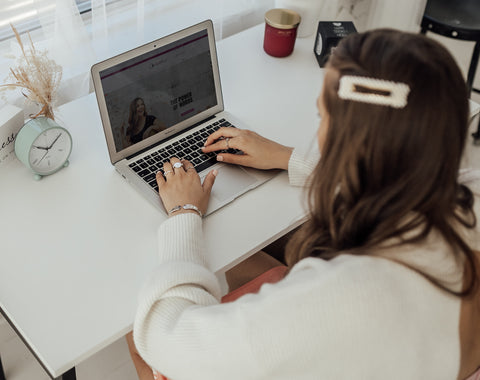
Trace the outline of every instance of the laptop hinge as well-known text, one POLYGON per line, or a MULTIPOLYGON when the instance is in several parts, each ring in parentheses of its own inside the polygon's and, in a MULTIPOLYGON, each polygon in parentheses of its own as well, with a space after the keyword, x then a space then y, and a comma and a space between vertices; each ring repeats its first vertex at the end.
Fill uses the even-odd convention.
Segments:
POLYGON ((162 143, 188 131, 215 118, 215 114, 211 116, 198 122, 193 125, 182 130, 164 139, 160 140, 141 150, 125 158, 126 160, 130 160, 130 159, 139 155, 149 150, 155 146, 158 145, 162 144, 162 143))

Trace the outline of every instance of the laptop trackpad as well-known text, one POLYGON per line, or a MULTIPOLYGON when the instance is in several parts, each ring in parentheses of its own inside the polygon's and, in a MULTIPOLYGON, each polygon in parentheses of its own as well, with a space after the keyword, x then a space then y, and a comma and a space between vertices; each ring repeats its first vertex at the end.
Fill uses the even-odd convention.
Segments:
POLYGON ((225 165, 218 168, 218 173, 213 186, 211 196, 222 202, 232 200, 237 196, 256 183, 257 179, 241 168, 236 166, 225 165))

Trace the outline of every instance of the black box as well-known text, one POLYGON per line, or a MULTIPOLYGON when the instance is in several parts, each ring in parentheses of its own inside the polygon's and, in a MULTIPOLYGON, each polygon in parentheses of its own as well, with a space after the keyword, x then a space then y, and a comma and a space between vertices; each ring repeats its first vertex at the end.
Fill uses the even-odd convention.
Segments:
POLYGON ((338 21, 326 22, 321 21, 318 25, 317 33, 314 48, 314 52, 320 67, 324 67, 329 57, 331 52, 338 44, 342 38, 352 33, 356 33, 357 31, 353 23, 354 22, 342 22, 338 21))

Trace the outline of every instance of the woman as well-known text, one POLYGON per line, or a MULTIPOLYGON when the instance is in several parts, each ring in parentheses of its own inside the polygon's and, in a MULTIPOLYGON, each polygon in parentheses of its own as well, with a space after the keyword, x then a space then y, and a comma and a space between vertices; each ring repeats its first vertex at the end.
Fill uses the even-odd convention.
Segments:
MULTIPOLYGON (((309 218, 288 243, 286 257, 290 270, 284 279, 273 285, 264 285, 258 294, 247 294, 233 302, 221 304, 217 279, 204 265, 201 219, 195 209, 175 208, 190 203, 205 212, 216 172, 209 173, 203 184, 187 162, 179 169, 176 158, 165 164, 166 179, 157 174, 160 196, 167 210, 175 210, 159 230, 159 265, 141 293, 134 329, 135 347, 148 365, 172 379, 464 379, 474 373, 480 364, 480 296, 478 288, 479 231, 476 224, 480 176, 472 171, 458 173, 467 133, 468 109, 467 91, 461 73, 450 54, 439 44, 423 36, 387 30, 379 30, 345 37, 332 54, 325 75, 323 88, 317 103, 321 120, 317 136, 322 157, 313 167, 298 152, 265 139, 251 132, 226 128, 215 132, 206 141, 204 152, 225 149, 225 138, 229 146, 243 151, 244 155, 219 154, 218 160, 264 169, 277 168, 287 169, 292 184, 303 184, 308 170, 309 218)), ((146 365, 146 378, 153 377, 146 365)))
POLYGON ((146 138, 147 138, 166 128, 156 117, 147 113, 144 101, 142 98, 137 97, 131 102, 129 107, 128 126, 125 133, 124 147, 126 147, 139 142, 146 138))

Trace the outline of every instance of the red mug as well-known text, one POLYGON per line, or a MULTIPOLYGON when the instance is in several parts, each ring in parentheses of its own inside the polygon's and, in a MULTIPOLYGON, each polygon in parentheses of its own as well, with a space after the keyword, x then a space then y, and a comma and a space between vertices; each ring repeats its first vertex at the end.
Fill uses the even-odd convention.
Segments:
POLYGON ((272 9, 265 13, 265 22, 264 49, 267 54, 276 57, 285 57, 292 54, 296 38, 297 28, 301 19, 298 13, 294 11, 285 9, 272 9))

